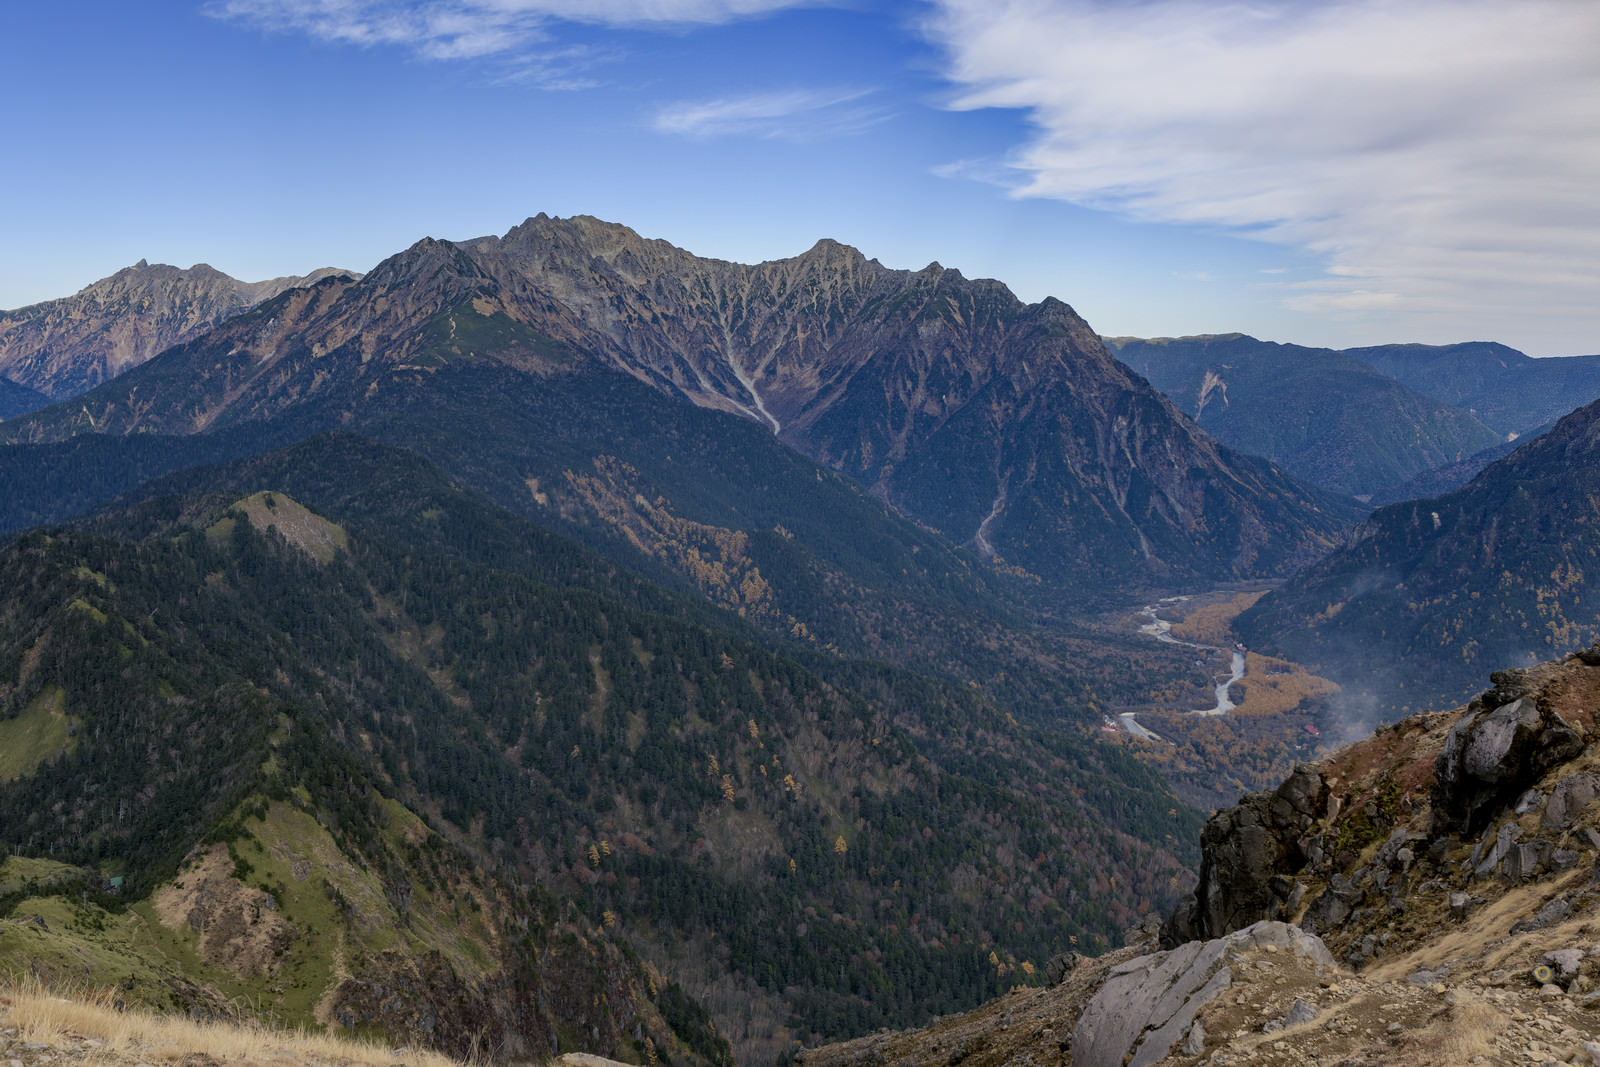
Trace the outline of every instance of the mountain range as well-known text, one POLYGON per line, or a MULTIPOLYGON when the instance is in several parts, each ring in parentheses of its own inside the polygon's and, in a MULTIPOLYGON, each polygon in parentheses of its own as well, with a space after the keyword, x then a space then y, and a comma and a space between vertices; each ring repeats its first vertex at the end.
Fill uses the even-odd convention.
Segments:
POLYGON ((420 243, 359 279, 341 274, 282 292, 82 394, 5 423, 6 600, 0 635, 3 834, 20 861, 6 908, 43 917, 48 941, 14 948, 33 959, 95 958, 100 976, 194 1008, 248 996, 288 1020, 330 1022, 459 1051, 476 1036, 513 1055, 576 1047, 636 1058, 772 1061, 806 1041, 917 1019, 989 996, 1063 938, 1107 947, 1141 900, 1164 900, 1182 873, 1195 815, 1122 749, 1097 743, 1100 709, 1192 670, 1180 652, 1064 622, 1049 601, 1113 588, 1069 580, 1107 552, 1140 589, 1173 570, 1197 581, 1281 568, 1333 541, 1342 511, 1261 463, 1222 451, 1111 359, 1065 305, 1026 308, 998 287, 945 272, 889 272, 829 243, 791 263, 738 269, 647 243, 619 227, 538 219, 501 240, 420 243), (1069 432, 1086 445, 1018 482, 1017 508, 1067 475, 1115 539, 1059 538, 1040 552, 1045 578, 998 554, 1020 541, 990 500, 992 543, 911 520, 889 470, 866 482, 809 459, 774 430, 858 414, 864 450, 881 455, 907 382, 851 373, 921 334, 926 308, 983 326, 934 353, 912 352, 955 391, 962 349, 1008 369, 936 426, 906 420, 896 446, 915 470, 991 447, 1055 449, 1069 432), (740 329, 836 341, 833 399, 773 388, 737 410, 732 365, 696 398, 687 390, 699 305, 667 283, 699 273, 702 287, 767 284, 756 304, 832 283, 851 314, 818 300, 740 329), (614 332, 589 285, 637 252, 671 260, 647 291, 619 289, 609 308, 666 325, 614 332), (1032 410, 1034 442, 999 418, 968 433, 975 406, 1002 413, 1032 410), (1061 387, 1025 378, 1047 357, 1061 387), (1199 502, 1187 519, 1173 509, 1188 485, 1199 502))
POLYGON ((1485 466, 1509 452, 1515 443, 1546 431, 1561 416, 1600 397, 1600 355, 1534 359, 1501 344, 1477 343, 1444 346, 1392 345, 1338 351, 1266 342, 1241 334, 1154 339, 1114 338, 1108 342, 1120 359, 1145 376, 1202 426, 1232 447, 1269 458, 1316 485, 1382 504, 1459 489, 1485 466))
MULTIPOLYGON (((871 493, 986 559, 997 557, 1031 580, 1069 596, 1283 573, 1325 551, 1358 512, 1338 498, 1308 489, 1263 462, 1221 448, 1117 361, 1064 303, 1022 304, 996 282, 970 282, 935 265, 920 272, 891 271, 829 241, 794 259, 750 267, 700 259, 611 223, 538 217, 500 237, 453 243, 426 239, 357 280, 337 279, 286 294, 49 413, 8 421, 1 432, 12 443, 60 441, 80 432, 194 434, 295 419, 303 430, 386 421, 390 440, 434 451, 400 423, 429 417, 463 388, 503 394, 574 392, 565 410, 590 408, 598 397, 656 407, 617 375, 705 409, 729 412, 860 483, 871 493)), ((503 499, 513 485, 561 486, 569 470, 527 456, 500 472, 502 485, 478 487, 503 499)), ((661 457, 621 457, 638 471, 661 457)), ((572 434, 558 425, 528 428, 534 434, 572 434)), ((654 498, 647 480, 627 490, 654 498)))
MULTIPOLYGON (((192 285, 236 301, 134 367, 34 344, 35 393, 73 398, 0 423, 0 574, 0 844, 0 913, 40 915, 41 934, 0 928, 0 959, 83 960, 145 999, 203 1011, 243 996, 279 1014, 465 1053, 487 1041, 505 1058, 581 1049, 641 1062, 780 1062, 805 1043, 920 1022, 1039 977, 1046 953, 1109 946, 1140 915, 1175 903, 1200 820, 1122 742, 1104 743, 1114 710, 1224 693, 1190 648, 1141 636, 1126 613, 1147 598, 1241 582, 1282 584, 1235 623, 1241 636, 1359 682, 1402 625, 1461 638, 1519 582, 1548 646, 1584 638, 1593 418, 1571 416, 1448 499, 1368 512, 1344 493, 1366 477, 1398 484, 1502 434, 1344 354, 1317 355, 1322 393, 1349 387, 1386 411, 1381 429, 1340 410, 1304 427, 1289 451, 1342 491, 1313 488, 1279 465, 1224 446, 1112 352, 1065 303, 1023 304, 1001 285, 939 266, 897 272, 829 240, 794 258, 747 266, 702 258, 609 222, 539 216, 496 238, 421 241, 362 276, 330 271, 268 296, 212 272, 133 268, 97 328, 120 338, 201 319, 192 285), (1325 448, 1330 426, 1355 434, 1343 453, 1325 448), (129 296, 150 271, 169 288, 129 296)), ((1409 639, 1381 684, 1412 701, 1455 684, 1445 652, 1476 674, 1522 629, 1486 628, 1483 647, 1409 639)), ((1205 404, 1262 416, 1282 352, 1235 338, 1205 404)), ((80 312, 11 312, 40 337, 80 312)))

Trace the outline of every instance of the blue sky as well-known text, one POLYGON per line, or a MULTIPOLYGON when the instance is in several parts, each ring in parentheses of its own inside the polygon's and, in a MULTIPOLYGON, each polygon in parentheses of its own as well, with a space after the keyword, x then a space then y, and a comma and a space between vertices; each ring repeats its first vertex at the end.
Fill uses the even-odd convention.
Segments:
POLYGON ((940 263, 1004 281, 1024 299, 1063 298, 1103 333, 1154 336, 1239 330, 1277 341, 1337 345, 1496 339, 1538 355, 1600 353, 1600 8, 1590 0, 1245 0, 901 0, 149 0, 9 4, 0 55, 6 138, 0 173, 0 308, 62 296, 141 258, 187 266, 202 261, 249 281, 331 265, 364 270, 423 236, 462 238, 503 232, 533 213, 598 215, 704 255, 746 261, 791 256, 830 236, 900 269, 940 263))

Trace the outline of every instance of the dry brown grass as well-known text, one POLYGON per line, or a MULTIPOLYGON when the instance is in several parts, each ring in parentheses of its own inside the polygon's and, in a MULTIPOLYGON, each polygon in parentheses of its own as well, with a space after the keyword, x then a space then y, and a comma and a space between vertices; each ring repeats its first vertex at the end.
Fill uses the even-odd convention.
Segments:
POLYGON ((1235 639, 1231 630, 1232 621, 1265 594, 1265 590, 1239 594, 1220 602, 1203 603, 1189 611, 1182 620, 1174 623, 1171 632, 1178 639, 1195 643, 1222 646, 1231 645, 1235 639))
POLYGON ((176 1063, 199 1053, 222 1063, 239 1065, 292 1062, 323 1064, 420 1067, 460 1067, 459 1062, 431 1051, 400 1051, 330 1035, 272 1029, 260 1024, 195 1021, 187 1017, 159 1015, 136 1009, 118 1010, 113 990, 67 991, 49 989, 32 979, 0 981, 0 1020, 17 1029, 20 1039, 60 1048, 81 1046, 86 1038, 100 1042, 82 1062, 107 1066, 124 1063, 176 1063))
POLYGON ((1246 676, 1237 687, 1243 690, 1243 699, 1234 712, 1241 715, 1265 715, 1282 713, 1298 708, 1308 699, 1339 691, 1339 685, 1313 674, 1294 663, 1249 652, 1246 656, 1246 676))
POLYGON ((1407 1035, 1398 1047, 1408 1067, 1456 1067, 1480 1057, 1492 1059, 1496 1054, 1495 1037, 1509 1021, 1501 1011, 1463 990, 1456 990, 1456 1004, 1435 1018, 1426 1026, 1407 1035))

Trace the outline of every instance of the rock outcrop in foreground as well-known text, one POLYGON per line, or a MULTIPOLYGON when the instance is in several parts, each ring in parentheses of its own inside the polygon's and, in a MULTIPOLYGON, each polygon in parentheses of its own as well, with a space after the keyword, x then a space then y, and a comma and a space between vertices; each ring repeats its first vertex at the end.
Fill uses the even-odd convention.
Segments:
POLYGON ((1322 941, 1284 922, 1262 921, 1221 938, 1205 942, 1189 942, 1169 951, 1138 957, 1110 968, 1105 981, 1084 1008, 1073 1031, 1074 1063, 1084 1067, 1147 1067, 1162 1060, 1182 1041, 1186 1049, 1203 1050, 1206 1032, 1196 1016, 1231 987, 1234 967, 1248 967, 1250 949, 1287 950, 1296 959, 1329 968, 1334 963, 1322 941))
POLYGON ((1202 871, 1195 895, 1163 924, 1158 952, 1152 922, 1132 935, 1141 941, 1100 958, 1053 961, 1048 989, 1021 989, 968 1015, 941 1019, 921 1032, 879 1035, 806 1053, 806 1067, 878 1064, 1072 1064, 1080 1066, 1173 1064, 1600 1064, 1600 803, 1600 645, 1560 661, 1493 675, 1493 687, 1461 709, 1413 716, 1294 774, 1277 790, 1255 794, 1213 817, 1204 832, 1202 871))

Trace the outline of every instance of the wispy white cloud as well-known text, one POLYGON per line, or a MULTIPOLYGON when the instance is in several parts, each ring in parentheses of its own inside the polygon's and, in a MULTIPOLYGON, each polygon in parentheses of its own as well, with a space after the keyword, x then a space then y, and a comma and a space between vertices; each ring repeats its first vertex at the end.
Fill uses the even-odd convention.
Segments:
POLYGON ((703 139, 724 136, 742 136, 772 139, 808 141, 859 133, 892 117, 889 111, 866 101, 872 90, 797 90, 700 101, 685 101, 668 104, 657 112, 652 126, 659 132, 703 139))
POLYGON ((1019 176, 1014 195, 1058 198, 1143 219, 1225 228, 1323 254, 1328 277, 1288 289, 1293 307, 1349 314, 1376 310, 1482 318, 1486 310, 1564 316, 1596 327, 1593 350, 1600 350, 1600 82, 1600 4, 1586 0, 1252 0, 934 0, 925 30, 945 48, 957 109, 1009 108, 1026 110, 1036 132, 1006 162, 1019 176))
POLYGON ((575 91, 593 88, 601 83, 588 73, 601 65, 617 62, 625 57, 625 52, 582 45, 521 51, 507 61, 504 71, 495 81, 499 84, 520 84, 553 91, 575 91))
POLYGON ((819 0, 210 0, 203 9, 214 17, 245 22, 270 31, 302 33, 325 42, 366 46, 385 45, 409 48, 425 58, 442 60, 474 58, 510 52, 547 37, 547 24, 558 21, 616 27, 674 26, 723 23, 797 6, 818 6, 819 0))

